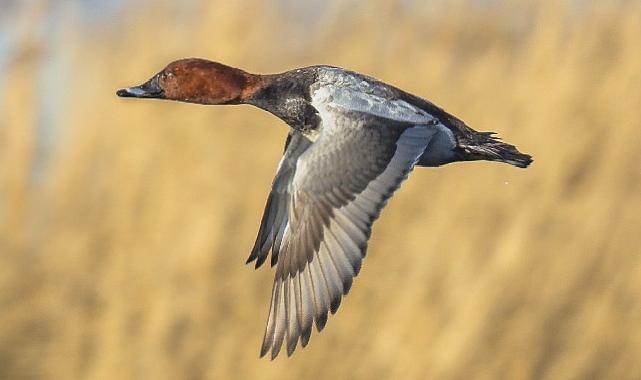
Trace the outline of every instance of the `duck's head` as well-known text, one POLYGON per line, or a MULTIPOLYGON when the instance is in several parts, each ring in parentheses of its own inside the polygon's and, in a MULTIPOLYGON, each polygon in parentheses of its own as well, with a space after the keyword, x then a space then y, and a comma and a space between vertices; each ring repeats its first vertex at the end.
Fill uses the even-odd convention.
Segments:
POLYGON ((146 82, 141 85, 118 90, 116 94, 121 97, 152 98, 163 99, 202 104, 239 104, 249 98, 259 87, 260 78, 256 75, 250 74, 239 69, 230 67, 219 63, 197 58, 190 58, 175 61, 171 63, 161 71, 146 82))

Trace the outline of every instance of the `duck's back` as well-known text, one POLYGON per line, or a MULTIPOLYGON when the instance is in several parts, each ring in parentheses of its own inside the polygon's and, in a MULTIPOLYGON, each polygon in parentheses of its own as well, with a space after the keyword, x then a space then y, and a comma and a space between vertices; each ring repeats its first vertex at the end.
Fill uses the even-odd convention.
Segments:
POLYGON ((486 160, 504 162, 520 167, 527 167, 532 160, 530 156, 520 153, 514 146, 504 143, 493 137, 494 132, 478 132, 469 127, 461 120, 429 101, 371 77, 355 72, 332 66, 313 66, 308 69, 315 70, 315 81, 309 86, 312 103, 322 115, 333 107, 343 108, 347 110, 366 113, 395 121, 413 123, 420 125, 431 125, 437 130, 424 154, 418 162, 418 166, 438 166, 456 161, 486 160))

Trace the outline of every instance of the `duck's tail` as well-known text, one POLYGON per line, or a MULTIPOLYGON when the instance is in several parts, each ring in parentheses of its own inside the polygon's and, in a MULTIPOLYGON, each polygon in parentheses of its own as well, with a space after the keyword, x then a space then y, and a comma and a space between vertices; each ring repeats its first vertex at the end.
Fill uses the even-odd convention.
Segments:
POLYGON ((477 132, 470 138, 459 142, 460 155, 459 159, 468 161, 475 160, 484 160, 502 162, 510 164, 520 168, 527 168, 533 160, 530 155, 519 152, 515 146, 502 142, 499 138, 494 136, 495 132, 477 132))

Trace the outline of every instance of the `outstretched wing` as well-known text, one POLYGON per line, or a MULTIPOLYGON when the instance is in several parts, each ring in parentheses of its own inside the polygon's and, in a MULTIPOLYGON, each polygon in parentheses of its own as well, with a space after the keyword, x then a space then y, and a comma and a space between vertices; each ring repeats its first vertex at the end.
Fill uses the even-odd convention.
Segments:
MULTIPOLYGON (((286 340, 288 356, 295 350, 299 339, 303 348, 308 342, 314 321, 319 332, 327 322, 328 311, 335 313, 360 269, 373 223, 388 200, 406 177, 424 151, 436 130, 434 126, 392 120, 367 113, 336 108, 325 110, 320 137, 298 157, 289 188, 288 216, 284 226, 278 225, 276 230, 283 233, 282 241, 275 239, 278 263, 273 287, 271 305, 261 352, 261 357, 271 349, 271 357, 275 358, 286 340)), ((275 218, 282 223, 284 219, 275 218)))
POLYGON ((271 265, 273 266, 277 261, 280 247, 288 220, 288 209, 290 201, 289 187, 295 172, 297 161, 303 152, 307 150, 312 142, 295 130, 291 130, 287 138, 283 156, 279 164, 265 208, 255 243, 247 262, 256 261, 255 268, 260 267, 266 259, 270 250, 272 251, 271 265))

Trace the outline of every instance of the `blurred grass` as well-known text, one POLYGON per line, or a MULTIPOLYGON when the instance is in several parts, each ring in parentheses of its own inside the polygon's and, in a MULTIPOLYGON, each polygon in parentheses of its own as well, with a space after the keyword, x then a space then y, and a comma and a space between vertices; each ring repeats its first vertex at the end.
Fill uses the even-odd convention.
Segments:
POLYGON ((11 10, 13 44, 0 88, 0 378, 102 379, 113 378, 357 378, 510 379, 641 378, 641 233, 641 112, 641 7, 633 2, 596 2, 578 7, 550 0, 483 7, 466 1, 427 6, 381 1, 354 4, 334 2, 309 20, 299 18, 300 9, 266 2, 196 2, 186 9, 162 3, 135 4, 105 23, 92 22, 71 2, 27 3, 11 10), (533 167, 523 171, 492 163, 470 163, 417 171, 394 198, 375 227, 367 261, 346 301, 323 333, 290 359, 258 360, 273 273, 245 267, 287 129, 272 116, 246 106, 214 108, 172 103, 124 101, 113 96, 116 88, 141 82, 169 61, 184 56, 202 56, 257 72, 276 72, 303 65, 329 63, 364 72, 439 103, 478 130, 493 130, 536 158, 533 167), (41 27, 55 15, 59 27, 54 35, 41 27), (47 130, 55 135, 54 144, 41 137, 47 130), (53 70, 44 86, 43 70, 53 70))

